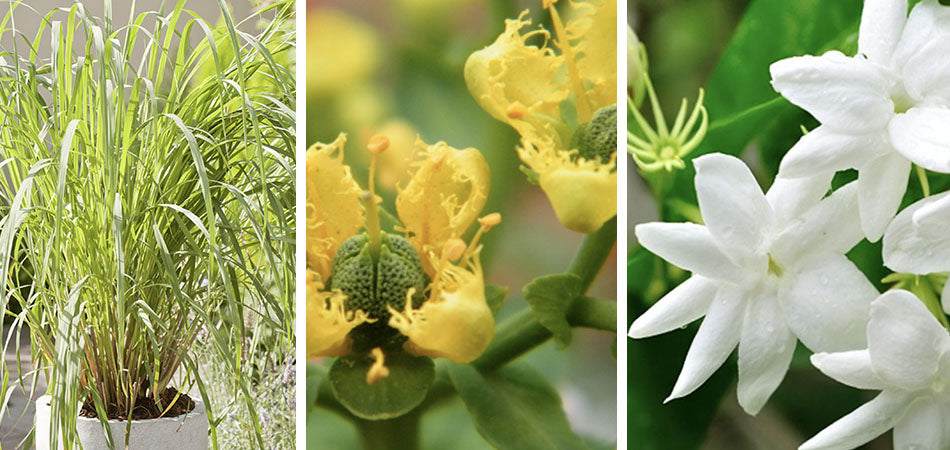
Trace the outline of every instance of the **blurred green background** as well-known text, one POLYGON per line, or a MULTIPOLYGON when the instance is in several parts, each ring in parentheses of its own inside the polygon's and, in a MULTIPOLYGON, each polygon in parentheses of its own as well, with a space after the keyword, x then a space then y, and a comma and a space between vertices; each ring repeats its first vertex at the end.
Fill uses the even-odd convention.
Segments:
MULTIPOLYGON (((306 131, 308 144, 331 141, 342 131, 348 134, 345 161, 352 166, 357 182, 366 187, 367 173, 365 144, 374 133, 386 134, 393 143, 380 161, 378 185, 383 188, 384 208, 393 212, 395 183, 405 184, 406 168, 403 161, 417 132, 428 143, 443 141, 456 148, 475 147, 486 156, 492 171, 491 193, 484 213, 500 211, 504 221, 482 240, 486 283, 506 286, 511 290, 500 318, 527 307, 520 288, 538 276, 565 271, 584 236, 562 228, 542 191, 524 180, 515 151, 518 134, 483 111, 470 96, 461 70, 468 55, 494 41, 504 28, 504 19, 516 17, 523 9, 530 9, 533 23, 545 23, 540 1, 458 0, 310 1, 307 13, 307 100, 306 131)), ((547 374, 560 393, 574 431, 590 440, 596 448, 609 448, 616 440, 616 361, 611 351, 615 336, 577 328, 572 345, 565 351, 557 350, 552 341, 527 355, 524 361, 547 374)), ((461 402, 456 399, 425 415, 422 425, 422 447, 429 449, 473 449, 490 448, 479 436, 461 402)), ((357 442, 356 430, 337 416, 314 408, 307 417, 308 448, 354 449, 357 442)), ((616 298, 616 257, 614 253, 589 295, 600 298, 616 298)))
MULTIPOLYGON (((704 141, 689 158, 716 151, 739 156, 749 164, 764 190, 772 184, 782 156, 801 136, 800 124, 812 130, 818 123, 806 113, 780 98, 770 87, 769 64, 788 56, 816 54, 835 49, 854 55, 862 0, 656 0, 628 2, 628 21, 647 49, 651 79, 667 115, 675 114, 683 97, 693 102, 700 86, 706 89, 710 129, 704 141)), ((818 372, 809 362, 810 352, 800 345, 785 380, 757 418, 746 415, 738 405, 735 395, 736 364, 734 355, 699 391, 663 406, 663 399, 670 393, 699 322, 680 330, 644 340, 628 339, 628 448, 670 450, 685 449, 775 450, 794 449, 808 438, 875 396, 876 392, 859 391, 840 384, 818 372)), ((628 157, 628 234, 630 246, 628 265, 628 324, 689 275, 663 262, 637 245, 632 230, 637 223, 656 220, 686 222, 684 211, 696 207, 692 165, 677 173, 672 188, 662 193, 663 205, 656 205, 646 182, 628 157)), ((848 255, 880 290, 887 288, 879 282, 887 273, 881 262, 881 245, 863 241, 848 255)), ((891 449, 892 439, 890 431, 861 449, 891 449)), ((912 176, 904 205, 922 197, 920 183, 912 176)), ((947 189, 948 177, 930 177, 930 183, 935 193, 947 189)), ((835 187, 855 178, 855 171, 845 171, 835 178, 835 187)))

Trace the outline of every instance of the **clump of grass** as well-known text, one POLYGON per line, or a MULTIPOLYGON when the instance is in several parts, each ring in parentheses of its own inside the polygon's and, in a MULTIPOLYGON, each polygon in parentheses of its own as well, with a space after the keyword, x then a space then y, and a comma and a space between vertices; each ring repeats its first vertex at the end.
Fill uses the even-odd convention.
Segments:
MULTIPOLYGON (((219 31, 177 2, 172 10, 133 14, 124 25, 113 20, 110 0, 105 1, 105 18, 92 17, 81 3, 47 13, 39 30, 17 30, 12 12, 28 6, 16 1, 0 25, 0 36, 11 32, 15 41, 30 43, 24 54, 15 48, 0 52, 0 218, 0 300, 17 304, 11 333, 28 326, 35 360, 50 380, 53 419, 49 441, 73 449, 77 402, 93 404, 101 421, 116 411, 129 416, 137 400, 147 396, 166 409, 159 396, 167 387, 197 388, 208 407, 212 441, 217 448, 215 425, 220 418, 192 350, 199 333, 220 359, 224 371, 235 380, 228 391, 214 394, 242 399, 257 446, 263 447, 263 430, 252 386, 245 379, 244 352, 264 330, 276 340, 272 348, 284 355, 293 349, 294 226, 294 68, 274 59, 294 52, 294 32, 285 25, 293 10, 293 1, 274 2, 246 20, 265 23, 256 34, 241 32, 222 0, 218 1, 224 22, 219 31), (256 317, 253 330, 245 326, 245 317, 256 317), (196 47, 191 44, 192 35, 204 38, 196 47), (52 45, 40 46, 45 33, 52 45)), ((6 405, 9 380, 3 379, 1 404, 6 405)))

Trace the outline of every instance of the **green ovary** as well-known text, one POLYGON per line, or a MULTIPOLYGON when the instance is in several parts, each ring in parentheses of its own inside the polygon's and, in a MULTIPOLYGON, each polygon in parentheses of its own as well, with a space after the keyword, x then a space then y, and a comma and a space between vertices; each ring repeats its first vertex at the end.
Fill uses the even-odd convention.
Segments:
POLYGON ((408 291, 413 288, 412 306, 417 309, 425 300, 423 293, 427 283, 420 259, 414 248, 405 238, 392 234, 382 233, 378 260, 374 261, 371 255, 368 235, 364 233, 346 240, 338 251, 333 262, 330 288, 339 290, 347 296, 344 306, 347 311, 360 310, 366 312, 371 319, 377 319, 378 324, 386 324, 390 317, 387 306, 399 311, 404 311, 408 291))
POLYGON ((578 150, 578 156, 588 160, 598 159, 603 163, 608 163, 616 152, 617 146, 617 109, 616 104, 598 109, 589 123, 580 126, 573 137, 573 144, 578 150))

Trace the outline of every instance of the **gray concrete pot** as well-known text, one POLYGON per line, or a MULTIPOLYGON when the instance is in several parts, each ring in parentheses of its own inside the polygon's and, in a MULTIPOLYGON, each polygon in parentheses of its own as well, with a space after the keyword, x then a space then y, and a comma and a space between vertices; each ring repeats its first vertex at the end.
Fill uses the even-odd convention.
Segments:
MULTIPOLYGON (((208 450, 208 423, 207 412, 201 399, 193 399, 197 405, 191 412, 175 417, 132 421, 129 450, 166 450, 170 448, 177 450, 208 450)), ((77 417, 77 431, 84 450, 109 450, 99 419, 77 417)), ((45 395, 35 401, 36 410, 35 417, 35 449, 40 450, 50 450, 49 436, 51 412, 50 397, 45 395)), ((108 420, 116 450, 124 449, 125 435, 127 421, 108 420)), ((62 450, 61 442, 58 450, 62 450)))

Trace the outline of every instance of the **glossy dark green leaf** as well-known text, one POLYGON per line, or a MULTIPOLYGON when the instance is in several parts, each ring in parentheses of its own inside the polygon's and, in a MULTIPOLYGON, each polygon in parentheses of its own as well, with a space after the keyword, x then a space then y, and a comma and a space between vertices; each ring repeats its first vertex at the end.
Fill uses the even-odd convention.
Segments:
POLYGON ((386 352, 385 363, 390 372, 389 376, 381 379, 372 384, 366 384, 366 374, 375 360, 367 354, 354 354, 339 358, 330 369, 329 378, 333 392, 339 402, 355 415, 361 418, 372 420, 388 419, 402 415, 419 405, 425 398, 429 388, 435 377, 434 363, 427 357, 417 357, 401 351, 386 352))
MULTIPOLYGON (((830 2, 815 0, 756 0, 751 2, 727 47, 723 52, 707 84, 705 105, 709 114, 710 126, 705 140, 690 156, 694 158, 705 153, 720 152, 738 155, 753 141, 781 119, 793 118, 787 126, 797 130, 799 118, 808 118, 798 108, 781 98, 771 87, 769 67, 774 62, 787 57, 811 54, 815 55, 835 49, 853 54, 862 4, 861 0, 845 0, 830 2)), ((687 170, 678 171, 672 191, 675 196, 695 201, 693 182, 694 172, 691 164, 687 164, 687 170)), ((769 157, 774 158, 783 156, 787 148, 772 153, 769 157)), ((765 167, 777 167, 775 161, 767 161, 765 167)))
POLYGON ((572 332, 566 316, 574 299, 581 294, 581 280, 578 276, 571 274, 555 274, 537 278, 523 288, 523 295, 530 305, 532 313, 536 320, 553 334, 555 340, 560 348, 566 347, 571 341, 572 332))
POLYGON ((643 247, 637 246, 628 257, 627 266, 627 290, 640 294, 640 297, 645 297, 649 286, 654 278, 657 257, 643 247))
POLYGON ((518 450, 574 450, 587 448, 586 444, 572 431, 562 407, 560 397, 542 374, 526 366, 508 366, 486 376, 469 365, 452 365, 449 369, 450 379, 466 406, 482 436, 496 448, 518 450))

